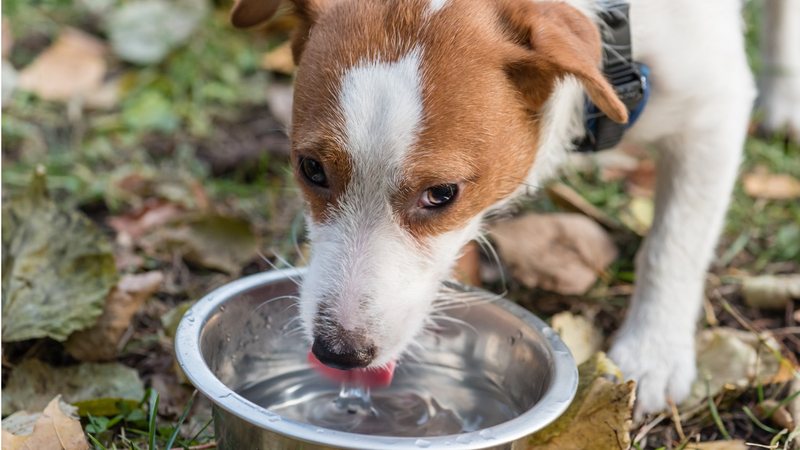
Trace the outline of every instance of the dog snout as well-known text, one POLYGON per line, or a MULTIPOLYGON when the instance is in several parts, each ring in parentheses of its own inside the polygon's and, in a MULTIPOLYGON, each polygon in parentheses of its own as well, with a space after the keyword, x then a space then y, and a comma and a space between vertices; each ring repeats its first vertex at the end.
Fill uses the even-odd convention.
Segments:
POLYGON ((312 352, 320 362, 330 367, 343 370, 347 370, 366 367, 374 360, 376 353, 376 346, 362 335, 357 333, 348 332, 340 329, 336 332, 328 336, 323 336, 319 335, 315 336, 312 347, 312 352))

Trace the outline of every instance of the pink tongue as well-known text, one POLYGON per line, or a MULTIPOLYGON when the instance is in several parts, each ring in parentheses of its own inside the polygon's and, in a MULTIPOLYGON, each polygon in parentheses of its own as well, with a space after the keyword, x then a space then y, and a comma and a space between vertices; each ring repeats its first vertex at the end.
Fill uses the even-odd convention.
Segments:
POLYGON ((376 368, 345 370, 341 370, 329 367, 320 362, 312 352, 308 352, 308 360, 313 368, 325 377, 340 383, 345 383, 368 387, 385 387, 391 384, 396 363, 393 361, 381 368, 376 368))

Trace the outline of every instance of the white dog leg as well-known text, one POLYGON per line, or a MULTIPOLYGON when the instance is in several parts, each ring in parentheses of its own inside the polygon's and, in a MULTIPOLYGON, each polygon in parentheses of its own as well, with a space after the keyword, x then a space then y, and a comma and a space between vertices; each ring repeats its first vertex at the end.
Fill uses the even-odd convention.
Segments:
POLYGON ((664 409, 668 397, 678 403, 688 395, 696 373, 694 340, 696 325, 703 295, 705 275, 722 226, 741 156, 751 105, 747 90, 735 101, 706 103, 706 112, 694 111, 700 120, 688 121, 699 128, 695 130, 685 129, 680 135, 662 140, 657 146, 660 152, 657 173, 656 210, 653 226, 637 257, 637 283, 629 312, 610 353, 627 377, 638 381, 637 416, 664 409))
POLYGON ((766 130, 772 132, 788 130, 796 139, 800 139, 800 0, 766 0, 764 6, 764 19, 762 25, 762 44, 763 66, 761 80, 761 102, 764 113, 763 125, 766 130))

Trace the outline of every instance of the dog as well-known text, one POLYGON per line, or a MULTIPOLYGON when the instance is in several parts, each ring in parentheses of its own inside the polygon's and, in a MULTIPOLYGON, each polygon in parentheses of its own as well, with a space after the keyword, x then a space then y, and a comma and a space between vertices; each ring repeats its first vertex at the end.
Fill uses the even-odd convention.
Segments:
MULTIPOLYGON (((604 0, 293 0, 300 23, 291 42, 297 67, 291 133, 293 170, 306 202, 311 255, 300 295, 300 314, 314 356, 332 368, 389 370, 427 326, 440 283, 448 277, 464 245, 480 234, 482 219, 553 175, 585 132, 584 111, 586 96, 609 120, 626 124, 630 113, 601 71, 603 25, 597 20, 604 0)), ((627 376, 638 381, 636 414, 658 411, 687 397, 696 374, 694 337, 706 276, 737 174, 756 89, 745 53, 740 2, 725 0, 629 0, 633 58, 651 69, 649 103, 623 140, 658 150, 656 207, 653 225, 637 256, 636 286, 629 309, 609 354, 627 376)), ((267 21, 279 7, 279 0, 238 0, 231 15, 234 26, 251 27, 267 21)), ((776 105, 773 126, 798 126, 797 108, 775 95, 768 100, 776 105)))

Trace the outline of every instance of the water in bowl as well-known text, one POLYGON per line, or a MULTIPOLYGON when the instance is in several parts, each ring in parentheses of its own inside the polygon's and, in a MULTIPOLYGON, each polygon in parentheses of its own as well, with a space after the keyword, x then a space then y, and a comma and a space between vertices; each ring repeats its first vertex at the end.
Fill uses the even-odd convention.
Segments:
POLYGON ((370 435, 430 437, 474 431, 502 423, 519 415, 525 409, 515 404, 505 391, 484 374, 467 372, 439 366, 408 363, 398 367, 392 386, 371 391, 354 386, 338 386, 322 378, 310 368, 300 368, 251 385, 237 391, 245 398, 286 418, 308 423, 322 428, 370 435))

